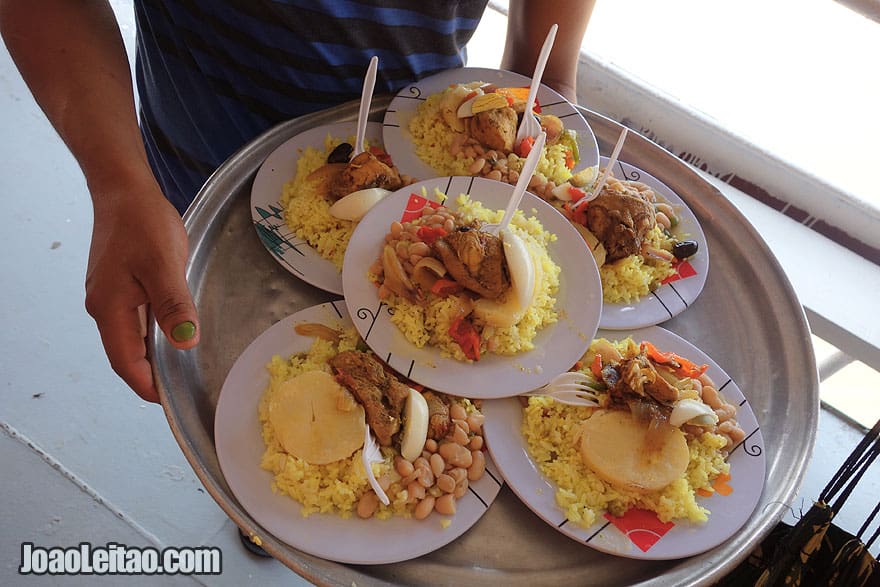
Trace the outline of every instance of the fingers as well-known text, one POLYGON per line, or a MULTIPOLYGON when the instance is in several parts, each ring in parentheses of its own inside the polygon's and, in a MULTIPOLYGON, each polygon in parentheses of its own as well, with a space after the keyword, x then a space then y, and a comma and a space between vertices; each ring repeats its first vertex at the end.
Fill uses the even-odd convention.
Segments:
POLYGON ((183 350, 191 348, 197 345, 200 338, 197 313, 185 280, 181 277, 179 281, 172 283, 164 283, 154 288, 145 284, 154 317, 168 340, 175 348, 183 350))
POLYGON ((105 305, 96 311, 90 311, 96 322, 106 354, 112 368, 135 393, 147 402, 159 403, 159 395, 155 385, 150 364, 146 357, 145 330, 145 321, 142 322, 143 306, 114 308, 109 305, 105 305))

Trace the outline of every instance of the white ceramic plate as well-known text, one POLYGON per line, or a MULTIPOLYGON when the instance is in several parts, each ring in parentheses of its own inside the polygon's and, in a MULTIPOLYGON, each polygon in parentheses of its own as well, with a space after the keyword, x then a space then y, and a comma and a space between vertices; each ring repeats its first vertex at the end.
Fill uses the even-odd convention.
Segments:
MULTIPOLYGON (((356 121, 352 121, 315 127, 299 134, 284 142, 269 155, 257 171, 251 191, 251 214, 256 231, 263 245, 286 270, 310 284, 331 293, 342 294, 341 273, 332 262, 324 258, 303 239, 297 237, 285 223, 284 210, 280 202, 284 185, 295 178, 297 167, 297 162, 305 149, 309 147, 324 151, 324 142, 327 136, 344 140, 357 134, 356 121)), ((371 145, 381 144, 382 127, 380 123, 369 121, 365 136, 371 145)))
POLYGON ((514 188, 508 184, 482 178, 466 177, 445 177, 416 183, 388 196, 367 213, 353 234, 343 265, 343 290, 352 318, 362 337, 375 353, 405 376, 428 387, 452 394, 475 398, 493 398, 509 396, 540 387, 557 374, 570 368, 586 350, 597 328, 601 309, 601 286, 596 265, 583 240, 568 220, 549 204, 527 192, 519 207, 529 216, 535 215, 546 230, 556 235, 558 239, 549 246, 549 254, 562 269, 556 307, 560 315, 559 321, 540 330, 534 341, 536 349, 510 356, 485 353, 478 362, 469 363, 442 356, 436 347, 426 346, 420 349, 408 341, 391 321, 388 306, 379 300, 376 286, 368 280, 367 269, 380 255, 382 243, 392 221, 400 220, 412 194, 420 194, 423 187, 430 196, 436 188, 449 195, 448 205, 454 209, 454 202, 459 194, 466 193, 489 209, 505 209, 514 188))
POLYGON ((698 497, 698 503, 710 510, 709 520, 703 525, 683 521, 662 525, 653 514, 631 511, 621 519, 614 520, 626 530, 619 529, 612 520, 603 517, 592 527, 584 528, 568 522, 555 500, 556 485, 542 475, 529 457, 522 433, 522 406, 516 398, 485 401, 482 408, 486 418, 484 434, 490 453, 509 486, 539 517, 567 536, 605 553, 644 560, 663 560, 687 557, 709 550, 725 541, 740 529, 752 514, 763 490, 766 469, 763 438, 753 411, 737 385, 714 361, 688 342, 667 330, 655 326, 630 332, 599 331, 597 336, 616 341, 631 335, 635 341, 648 340, 664 351, 672 351, 699 364, 709 364, 707 373, 716 383, 728 401, 738 406, 737 421, 746 433, 746 439, 732 450, 729 458, 731 479, 727 483, 730 493, 724 496, 719 492, 711 497, 698 497))
MULTIPOLYGON (((695 216, 680 197, 662 182, 637 167, 618 160, 613 171, 616 178, 643 182, 652 188, 680 213, 680 222, 673 232, 683 240, 695 240, 698 244, 698 253, 679 265, 679 273, 655 291, 635 302, 629 303, 604 303, 600 324, 601 329, 635 329, 659 324, 680 314, 694 302, 704 287, 708 270, 709 258, 707 242, 701 227, 695 216)), ((607 165, 608 158, 601 157, 601 166, 607 165)))
MULTIPOLYGON (((383 122, 383 136, 386 149, 401 171, 417 179, 427 179, 438 176, 438 172, 416 155, 408 126, 410 121, 417 113, 419 105, 431 95, 442 91, 452 84, 479 81, 496 84, 500 87, 529 87, 531 78, 516 73, 502 70, 478 68, 460 68, 448 70, 423 79, 400 90, 388 106, 383 122)), ((575 107, 556 91, 542 84, 536 94, 543 113, 555 115, 561 119, 565 127, 576 131, 580 160, 573 170, 577 171, 599 165, 599 151, 595 136, 585 119, 575 107)))
POLYGON ((215 414, 214 426, 216 449, 221 470, 235 497, 257 523, 284 542, 308 554, 344 563, 359 564, 392 563, 420 556, 443 546, 464 533, 484 514, 499 492, 502 482, 491 459, 487 457, 487 474, 478 481, 470 484, 468 493, 458 501, 455 516, 441 516, 435 512, 423 521, 394 517, 388 520, 363 520, 354 515, 348 519, 328 514, 314 514, 304 518, 300 513, 300 504, 288 496, 273 493, 271 488, 272 474, 258 466, 265 449, 257 410, 259 399, 270 381, 266 366, 274 354, 286 357, 298 352, 307 352, 314 338, 297 335, 293 325, 304 322, 320 322, 334 327, 351 325, 344 302, 337 301, 305 309, 273 325, 249 345, 232 367, 221 390, 215 414), (441 526, 443 519, 452 522, 446 529, 441 526))

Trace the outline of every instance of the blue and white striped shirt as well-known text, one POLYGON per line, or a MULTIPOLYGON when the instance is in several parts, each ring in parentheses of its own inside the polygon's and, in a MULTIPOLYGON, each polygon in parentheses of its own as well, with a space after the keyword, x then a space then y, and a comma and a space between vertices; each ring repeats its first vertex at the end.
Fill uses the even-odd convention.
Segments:
POLYGON ((380 57, 375 93, 395 92, 406 84, 436 72, 464 65, 464 49, 482 15, 488 0, 225 0, 138 0, 135 5, 138 30, 136 71, 142 131, 150 161, 167 198, 183 213, 209 174, 240 147, 270 127, 285 120, 359 98, 365 70, 372 55, 380 57))

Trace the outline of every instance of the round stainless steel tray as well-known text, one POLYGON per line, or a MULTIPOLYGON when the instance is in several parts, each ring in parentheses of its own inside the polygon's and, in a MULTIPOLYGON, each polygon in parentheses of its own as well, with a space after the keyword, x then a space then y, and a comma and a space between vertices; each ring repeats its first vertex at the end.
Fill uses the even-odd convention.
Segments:
MULTIPOLYGON (((174 351, 154 325, 148 338, 166 417, 179 444, 206 489, 236 524, 262 538, 265 550, 314 584, 367 585, 387 584, 532 585, 566 584, 637 585, 708 585, 728 573, 777 522, 799 488, 814 446, 819 409, 817 372, 807 322, 792 287, 765 242, 744 217, 717 189, 672 155, 640 135, 631 134, 620 157, 664 181, 683 198, 703 225, 710 251, 710 267, 705 289, 690 309, 662 325, 697 345, 716 360, 737 382, 753 407, 764 434, 768 475, 761 499, 745 527, 727 542, 703 555, 676 561, 636 561, 602 554, 555 531, 533 514, 506 486, 481 520, 457 541, 428 555, 402 563, 372 566, 348 566, 306 555, 281 542, 257 524, 234 498, 220 470, 213 440, 214 411, 223 381, 236 358, 252 340, 274 323, 300 309, 336 298, 289 275, 265 250, 252 226, 249 208, 251 182, 262 161, 283 141, 313 126, 357 118, 357 104, 352 103, 280 124, 239 150, 210 177, 184 218, 192 249, 186 275, 200 313, 202 341, 196 350, 174 351)), ((612 120, 582 109, 597 137, 602 153, 608 155, 622 128, 612 120)), ((387 96, 374 99, 372 117, 379 121, 391 98, 387 96)))

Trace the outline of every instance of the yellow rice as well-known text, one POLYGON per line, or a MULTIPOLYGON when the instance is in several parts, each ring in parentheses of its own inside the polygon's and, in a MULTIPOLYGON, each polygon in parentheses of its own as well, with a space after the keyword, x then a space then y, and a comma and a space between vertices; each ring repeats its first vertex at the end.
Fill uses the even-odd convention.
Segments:
POLYGON ((329 212, 331 203, 323 196, 320 184, 306 180, 309 174, 325 164, 330 153, 335 147, 343 142, 355 143, 355 136, 344 139, 334 138, 328 134, 324 141, 324 150, 311 147, 304 148, 297 162, 296 176, 284 186, 281 198, 286 223, 296 236, 304 240, 319 253, 321 257, 331 261, 341 272, 346 248, 356 225, 353 221, 339 219, 332 216, 329 212))
MULTIPOLYGON (((467 157, 463 153, 453 156, 450 149, 455 132, 443 119, 440 110, 443 94, 439 92, 430 96, 419 106, 417 114, 410 121, 408 128, 415 146, 415 151, 418 157, 432 167, 440 175, 474 175, 467 170, 477 157, 467 157)), ((564 144, 556 144, 545 148, 535 173, 544 181, 553 180, 557 185, 572 178, 572 171, 565 165, 567 148, 564 144)), ((509 168, 519 172, 522 168, 526 160, 512 153, 507 156, 509 168)))
MULTIPOLYGON (((603 292, 603 302, 610 303, 633 302, 647 295, 658 288, 663 280, 675 273, 675 269, 670 262, 634 254, 603 265, 599 269, 603 292)), ((645 240, 647 245, 670 252, 675 241, 667 236, 659 226, 655 226, 648 234, 645 240)))
MULTIPOLYGON (((360 340, 355 328, 348 328, 343 333, 338 344, 317 337, 307 352, 285 358, 275 355, 267 366, 270 377, 269 385, 260 398, 258 413, 265 450, 259 466, 273 474, 272 489, 274 493, 288 496, 301 503, 300 512, 304 518, 315 513, 334 514, 349 519, 356 510, 360 498, 371 490, 362 461, 362 448, 348 458, 324 465, 314 465, 285 452, 269 418, 269 406, 273 396, 285 381, 307 371, 319 370, 333 373, 327 361, 340 352, 356 349, 360 340)), ((393 465, 394 457, 400 453, 392 447, 380 447, 385 461, 371 465, 377 479, 384 476, 391 480, 387 493, 391 503, 386 506, 380 502, 374 516, 379 519, 387 519, 393 516, 412 517, 416 502, 410 502, 406 488, 401 486, 400 477, 393 465)), ((478 412, 476 407, 469 399, 457 398, 468 414, 478 412)), ((448 526, 448 520, 443 520, 443 527, 448 526)))
MULTIPOLYGON (((518 324, 504 328, 484 327, 481 334, 481 348, 495 354, 512 355, 534 349, 533 341, 539 330, 558 321, 558 314, 555 307, 561 269, 549 256, 547 246, 556 240, 556 236, 544 230, 539 220, 534 216, 526 217, 522 210, 517 210, 510 224, 510 229, 523 239, 541 266, 542 279, 534 303, 518 324)), ((427 306, 412 303, 397 296, 391 296, 387 302, 394 310, 391 320, 410 342, 420 348, 429 345, 439 348, 442 355, 465 361, 469 360, 448 332, 452 322, 458 316, 458 307, 454 297, 440 298, 431 295, 427 306)), ((462 194, 456 199, 457 209, 466 222, 475 219, 490 223, 499 223, 503 215, 503 210, 489 210, 479 202, 471 200, 467 194, 462 194)), ((482 326, 476 319, 476 326, 482 326)))

